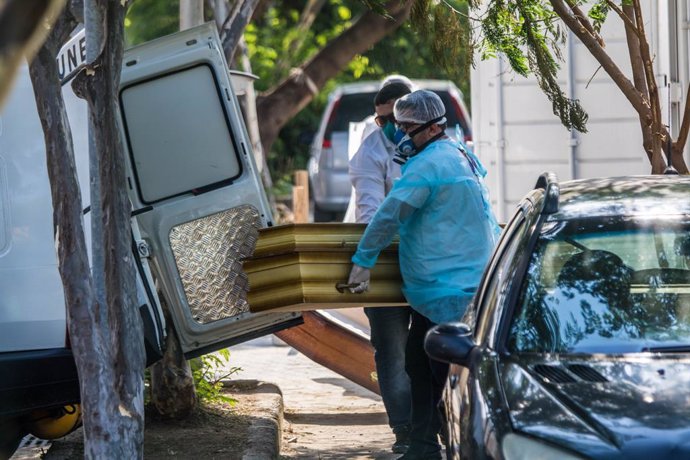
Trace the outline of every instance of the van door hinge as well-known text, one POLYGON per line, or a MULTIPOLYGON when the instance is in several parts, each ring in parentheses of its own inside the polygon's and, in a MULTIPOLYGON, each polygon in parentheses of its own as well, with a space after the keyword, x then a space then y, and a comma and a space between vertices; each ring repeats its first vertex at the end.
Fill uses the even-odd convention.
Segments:
POLYGON ((146 241, 142 240, 138 240, 136 243, 137 250, 140 257, 143 258, 149 258, 151 255, 151 250, 149 245, 146 241))

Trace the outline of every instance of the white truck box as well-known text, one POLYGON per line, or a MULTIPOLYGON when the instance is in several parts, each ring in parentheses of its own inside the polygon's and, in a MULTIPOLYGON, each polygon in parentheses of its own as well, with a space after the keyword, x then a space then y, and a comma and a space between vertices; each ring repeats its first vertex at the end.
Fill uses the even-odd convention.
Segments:
MULTIPOLYGON (((511 213, 514 206, 534 185, 539 174, 546 171, 555 171, 560 180, 633 174, 648 174, 651 168, 642 147, 642 138, 638 116, 630 104, 582 43, 571 34, 563 48, 564 61, 559 74, 559 83, 570 98, 578 99, 589 115, 586 134, 567 130, 553 113, 550 102, 539 88, 535 77, 525 78, 512 72, 507 62, 498 58, 478 62, 471 74, 471 98, 474 150, 488 169, 487 183, 497 217, 502 221, 511 213)), ((672 127, 675 134, 678 130, 678 110, 682 108, 679 88, 687 89, 688 55, 674 51, 679 43, 687 50, 687 2, 678 2, 677 8, 670 7, 674 2, 647 0, 643 2, 646 30, 650 40, 665 121, 668 110, 665 83, 667 78, 674 83, 672 104, 674 119, 672 127), (677 29, 670 26, 677 23, 686 25, 677 29)), ((626 75, 631 76, 625 33, 622 22, 612 11, 602 30, 607 50, 626 75)))

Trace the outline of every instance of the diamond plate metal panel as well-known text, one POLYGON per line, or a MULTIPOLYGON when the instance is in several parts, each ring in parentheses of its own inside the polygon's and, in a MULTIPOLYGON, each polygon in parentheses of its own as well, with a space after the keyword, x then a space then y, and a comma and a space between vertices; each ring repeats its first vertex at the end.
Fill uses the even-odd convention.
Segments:
POLYGON ((176 226, 171 230, 169 239, 184 289, 191 314, 196 321, 203 324, 234 316, 240 313, 250 311, 247 301, 248 279, 242 268, 241 259, 251 255, 255 247, 261 222, 258 210, 251 206, 241 206, 176 226))

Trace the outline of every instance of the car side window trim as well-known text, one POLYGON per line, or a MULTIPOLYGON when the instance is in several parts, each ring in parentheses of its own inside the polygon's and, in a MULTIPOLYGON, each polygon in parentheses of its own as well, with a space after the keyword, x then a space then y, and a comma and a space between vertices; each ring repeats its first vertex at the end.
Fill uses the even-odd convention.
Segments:
POLYGON ((479 340, 483 339, 487 328, 478 321, 482 316, 486 306, 486 298, 489 293, 487 288, 491 283, 494 274, 498 268, 504 255, 510 247, 517 235, 515 229, 520 227, 524 222, 529 211, 532 207, 532 203, 524 199, 518 206, 519 211, 514 214, 510 222, 507 224, 495 251, 489 264, 483 275, 475 302, 477 306, 475 328, 474 336, 479 340))
MULTIPOLYGON (((502 312, 500 316, 497 330, 494 339, 495 349, 500 353, 507 353, 506 344, 508 338, 510 327, 510 321, 508 321, 514 314, 522 283, 518 282, 512 285, 509 292, 502 312)), ((531 256, 539 238, 540 230, 547 219, 548 215, 540 214, 532 214, 533 221, 526 224, 530 227, 527 232, 529 236, 526 251, 527 256, 522 259, 514 274, 514 279, 523 280, 529 267, 531 256)), ((544 198, 543 190, 539 190, 540 198, 533 203, 536 209, 541 209, 540 203, 544 198)))

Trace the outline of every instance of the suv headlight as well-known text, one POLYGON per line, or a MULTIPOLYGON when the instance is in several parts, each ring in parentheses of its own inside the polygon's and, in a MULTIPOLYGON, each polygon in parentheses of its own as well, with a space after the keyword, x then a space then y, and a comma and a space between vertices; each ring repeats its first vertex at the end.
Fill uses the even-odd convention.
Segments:
POLYGON ((584 458, 547 444, 518 434, 510 433, 503 438, 502 445, 502 450, 505 460, 545 460, 549 459, 568 460, 583 460, 584 458))

